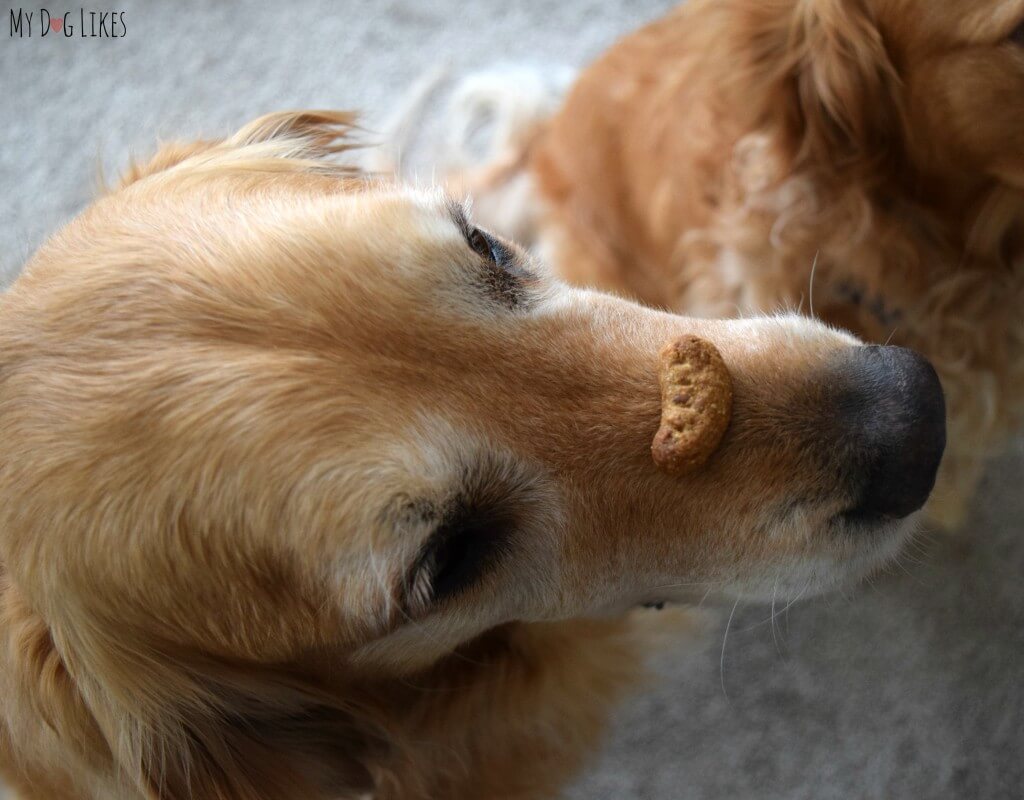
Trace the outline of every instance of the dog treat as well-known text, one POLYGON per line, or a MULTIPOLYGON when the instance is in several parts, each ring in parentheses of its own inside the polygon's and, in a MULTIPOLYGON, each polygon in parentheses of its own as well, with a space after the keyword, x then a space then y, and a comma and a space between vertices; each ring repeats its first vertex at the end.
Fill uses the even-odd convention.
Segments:
POLYGON ((661 367, 660 378, 662 401, 661 425, 653 440, 652 453, 655 462, 661 469, 674 474, 683 474, 702 466, 717 448, 730 421, 732 404, 732 381, 721 355, 711 343, 694 335, 685 335, 666 345, 660 352, 661 367))

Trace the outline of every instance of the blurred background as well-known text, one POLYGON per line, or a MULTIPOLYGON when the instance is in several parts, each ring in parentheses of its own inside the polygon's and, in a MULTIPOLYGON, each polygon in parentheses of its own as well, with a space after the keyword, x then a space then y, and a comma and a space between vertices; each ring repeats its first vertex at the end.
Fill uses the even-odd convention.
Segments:
MULTIPOLYGON (((725 633, 732 608, 707 610, 703 635, 668 645, 656 659, 651 687, 620 709, 604 749, 566 794, 572 800, 712 798, 1024 798, 1024 442, 1016 441, 992 465, 964 530, 956 537, 926 534, 901 563, 855 592, 796 604, 771 619, 768 607, 739 604, 725 633)), ((367 128, 378 129, 415 82, 444 64, 455 77, 502 62, 552 69, 583 66, 621 35, 664 12, 672 4, 653 0, 602 0, 458 3, 453 0, 318 1, 273 4, 120 1, 106 10, 124 11, 125 38, 9 38, 8 8, 0 28, 0 131, 0 182, 4 212, 0 235, 0 286, 7 284, 46 235, 79 210, 95 192, 101 167, 111 180, 131 156, 151 153, 157 140, 226 134, 261 113, 288 108, 361 108, 367 128)))

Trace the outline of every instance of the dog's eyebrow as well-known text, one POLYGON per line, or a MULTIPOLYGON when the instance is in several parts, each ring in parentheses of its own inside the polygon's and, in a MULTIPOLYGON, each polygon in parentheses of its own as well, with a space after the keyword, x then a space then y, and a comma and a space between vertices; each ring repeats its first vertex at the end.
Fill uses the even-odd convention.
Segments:
POLYGON ((445 207, 449 216, 467 239, 473 228, 469 220, 468 207, 466 203, 457 201, 453 198, 448 198, 445 202, 445 207))

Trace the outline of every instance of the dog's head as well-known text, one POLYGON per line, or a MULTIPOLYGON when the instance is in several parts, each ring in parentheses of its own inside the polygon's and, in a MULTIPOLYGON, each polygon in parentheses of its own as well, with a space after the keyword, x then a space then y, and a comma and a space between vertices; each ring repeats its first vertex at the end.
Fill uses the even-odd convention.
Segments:
POLYGON ((791 154, 827 165, 830 170, 906 177, 909 167, 923 196, 940 191, 957 192, 950 200, 962 204, 989 181, 1024 189, 1024 115, 1018 113, 1019 99, 1024 93, 1024 2, 934 2, 927 0, 730 0, 718 10, 728 9, 728 36, 735 37, 730 54, 743 56, 731 71, 752 88, 748 111, 759 116, 784 114, 791 154))
POLYGON ((699 598, 712 588, 749 597, 793 597, 860 576, 894 554, 931 487, 944 439, 943 397, 929 364, 907 350, 869 347, 811 320, 790 317, 721 321, 682 318, 560 283, 514 245, 475 228, 467 210, 440 193, 424 193, 353 176, 322 158, 341 146, 345 116, 299 113, 262 119, 226 141, 168 150, 46 243, 0 305, 0 540, 8 584, 8 617, 23 615, 19 658, 47 661, 14 666, 25 686, 49 676, 30 701, 63 741, 94 765, 109 757, 127 777, 161 796, 247 797, 245 786, 277 781, 286 797, 311 773, 337 785, 367 778, 337 753, 353 740, 352 709, 314 690, 311 675, 387 678, 431 664, 479 634, 509 621, 537 621, 616 612, 641 603, 699 598), (657 469, 650 449, 662 415, 658 352, 686 334, 716 347, 732 380, 731 422, 707 463, 681 476, 657 469))

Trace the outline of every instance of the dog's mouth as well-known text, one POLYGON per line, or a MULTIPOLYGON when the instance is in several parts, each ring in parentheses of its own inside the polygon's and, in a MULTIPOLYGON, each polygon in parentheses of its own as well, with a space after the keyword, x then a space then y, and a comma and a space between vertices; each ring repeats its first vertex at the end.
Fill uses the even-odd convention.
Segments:
POLYGON ((815 578, 803 592, 804 596, 812 596, 831 589, 849 587, 886 568, 898 558, 918 527, 916 514, 900 516, 854 508, 832 516, 827 524, 828 532, 822 544, 825 555, 813 556, 809 559, 818 567, 815 578))
POLYGON ((853 507, 832 517, 829 525, 834 529, 839 528, 852 533, 862 532, 866 534, 873 534, 882 533, 899 525, 905 517, 853 507))
POLYGON ((706 579, 674 582, 665 579, 642 593, 636 605, 659 610, 667 603, 681 606, 731 604, 735 601, 777 603, 808 599, 833 590, 852 587, 864 579, 883 570, 898 559, 917 528, 915 515, 899 518, 888 515, 864 514, 858 510, 844 511, 810 521, 805 511, 788 513, 786 521, 780 519, 772 529, 760 533, 775 539, 795 539, 804 543, 775 558, 751 557, 745 564, 706 579))
POLYGON ((766 534, 776 541, 791 541, 784 555, 749 562, 742 575, 719 585, 717 594, 730 601, 737 598, 753 602, 786 602, 810 598, 836 589, 851 588, 866 578, 883 570, 897 560, 918 528, 918 514, 900 516, 866 510, 859 506, 849 506, 832 512, 804 507, 791 508, 766 534))
POLYGON ((866 578, 883 571, 897 560, 912 537, 915 526, 911 520, 890 520, 875 524, 857 523, 853 526, 840 518, 832 535, 831 547, 822 548, 821 552, 793 558, 786 564, 772 566, 745 580, 738 581, 726 588, 726 596, 756 602, 788 602, 807 599, 835 590, 853 588, 866 578))

